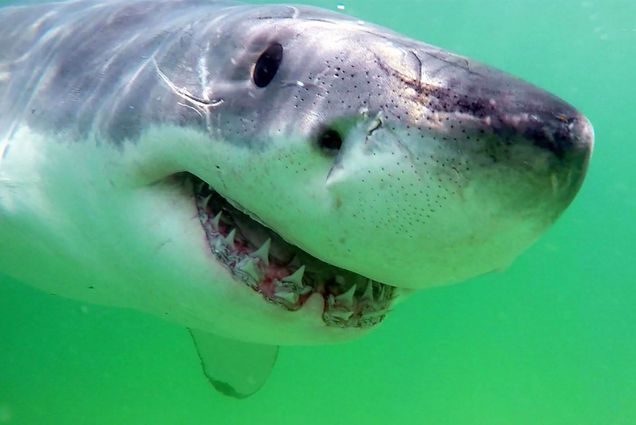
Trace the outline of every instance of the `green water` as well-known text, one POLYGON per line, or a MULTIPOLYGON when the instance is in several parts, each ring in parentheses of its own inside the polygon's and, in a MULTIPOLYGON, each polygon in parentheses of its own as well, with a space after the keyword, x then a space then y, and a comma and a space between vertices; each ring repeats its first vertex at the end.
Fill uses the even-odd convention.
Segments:
MULTIPOLYGON (((349 13, 497 66, 558 94, 581 109, 595 125, 597 142, 589 176, 578 198, 553 229, 506 271, 459 285, 423 292, 397 308, 383 326, 367 339, 338 346, 284 348, 268 385, 252 399, 237 401, 214 394, 203 376, 188 333, 180 327, 138 313, 82 304, 47 295, 9 281, 0 281, 0 424, 250 424, 414 424, 489 425, 499 424, 636 425, 636 190, 636 149, 632 135, 636 118, 636 3, 631 0, 535 0, 531 1, 457 0, 348 0, 343 3, 349 13)), ((335 10, 337 1, 306 1, 335 10)))

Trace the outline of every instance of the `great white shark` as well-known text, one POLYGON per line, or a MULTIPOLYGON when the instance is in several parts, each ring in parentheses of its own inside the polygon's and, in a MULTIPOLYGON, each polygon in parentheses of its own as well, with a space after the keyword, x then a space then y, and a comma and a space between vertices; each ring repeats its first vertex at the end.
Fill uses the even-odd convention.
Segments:
POLYGON ((573 200, 586 173, 594 139, 591 123, 569 104, 527 83, 469 59, 405 37, 378 26, 320 8, 284 5, 259 6, 212 0, 112 0, 47 4, 0 8, 0 272, 45 291, 81 301, 137 309, 190 327, 208 379, 222 392, 241 398, 260 388, 275 361, 278 345, 332 343, 360 337, 376 327, 395 304, 416 290, 456 282, 504 268, 547 229, 573 200))

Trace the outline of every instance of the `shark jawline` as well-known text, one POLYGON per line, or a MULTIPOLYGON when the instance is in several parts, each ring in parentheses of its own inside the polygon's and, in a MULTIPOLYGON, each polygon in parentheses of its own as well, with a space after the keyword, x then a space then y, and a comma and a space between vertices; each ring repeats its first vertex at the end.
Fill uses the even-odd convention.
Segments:
POLYGON ((186 180, 191 184, 200 222, 215 260, 224 266, 232 275, 237 284, 244 284, 262 296, 264 300, 291 311, 299 310, 313 294, 318 293, 323 297, 324 303, 322 319, 327 326, 345 328, 368 328, 379 324, 385 317, 396 295, 395 288, 324 262, 286 241, 273 230, 237 207, 235 203, 221 195, 205 182, 194 175, 186 173, 186 180))

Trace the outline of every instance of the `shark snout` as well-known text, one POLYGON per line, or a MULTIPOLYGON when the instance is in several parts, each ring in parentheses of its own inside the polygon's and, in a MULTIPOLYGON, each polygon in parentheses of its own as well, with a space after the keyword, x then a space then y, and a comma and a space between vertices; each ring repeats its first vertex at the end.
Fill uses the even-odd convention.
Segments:
POLYGON ((468 156, 474 165, 480 164, 485 168, 504 165, 511 171, 530 172, 537 176, 548 176, 563 183, 567 180, 567 188, 559 186, 564 197, 569 198, 576 192, 585 174, 594 143, 594 130, 589 120, 569 103, 533 85, 497 70, 466 59, 461 60, 456 56, 448 54, 443 62, 447 66, 440 68, 438 57, 428 63, 424 61, 422 76, 415 82, 403 80, 413 91, 413 97, 425 125, 419 127, 447 148, 454 148, 459 156, 468 156))
POLYGON ((591 154, 594 142, 594 131, 590 122, 587 118, 564 103, 564 108, 551 109, 535 111, 531 110, 511 113, 505 111, 495 116, 494 120, 490 117, 485 120, 486 127, 492 130, 494 134, 506 137, 515 136, 525 140, 535 147, 549 151, 558 158, 564 160, 574 157, 587 160, 591 154))
POLYGON ((532 180, 539 190, 547 186, 539 176, 550 177, 550 189, 544 193, 549 194, 555 209, 564 209, 577 192, 585 176, 594 145, 594 131, 591 123, 586 117, 569 104, 557 97, 518 80, 512 80, 507 83, 507 90, 502 90, 499 101, 489 102, 494 105, 491 113, 480 119, 481 127, 479 131, 487 135, 486 144, 491 152, 498 152, 498 159, 520 169, 525 169, 534 174, 532 180), (555 194, 560 201, 554 199, 555 194))
POLYGON ((415 78, 407 78, 404 74, 396 73, 402 84, 412 89, 413 98, 430 121, 432 117, 441 117, 448 125, 432 126, 461 139, 473 126, 478 135, 490 134, 507 144, 527 144, 550 152, 560 159, 567 159, 573 156, 587 160, 593 148, 594 132, 589 120, 567 102, 531 84, 503 72, 457 55, 426 48, 413 55, 419 59, 411 65, 415 78))

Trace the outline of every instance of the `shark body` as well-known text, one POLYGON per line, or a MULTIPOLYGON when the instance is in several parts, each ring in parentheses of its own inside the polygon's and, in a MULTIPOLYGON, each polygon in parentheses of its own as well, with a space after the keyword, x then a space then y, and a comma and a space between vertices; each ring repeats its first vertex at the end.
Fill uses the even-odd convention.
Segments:
POLYGON ((191 328, 209 378, 224 393, 239 396, 251 393, 263 382, 276 356, 268 347, 288 344, 322 344, 358 338, 379 324, 393 304, 418 289, 455 282, 505 267, 551 225, 572 200, 583 181, 593 144, 593 130, 588 120, 564 101, 499 71, 351 17, 311 7, 279 5, 257 6, 221 1, 177 0, 60 3, 0 9, 0 271, 44 291, 79 300, 146 311, 191 328), (263 368, 242 373, 240 365, 229 365, 218 344, 257 353, 263 368))

